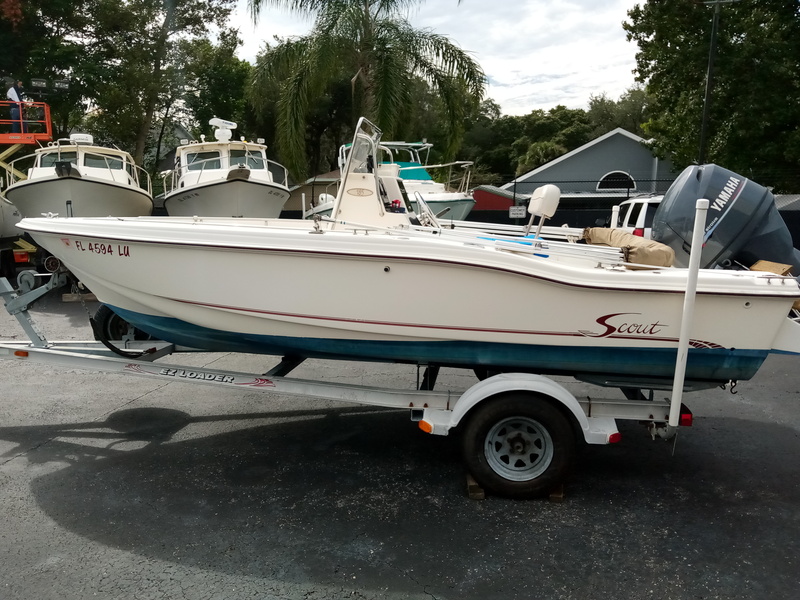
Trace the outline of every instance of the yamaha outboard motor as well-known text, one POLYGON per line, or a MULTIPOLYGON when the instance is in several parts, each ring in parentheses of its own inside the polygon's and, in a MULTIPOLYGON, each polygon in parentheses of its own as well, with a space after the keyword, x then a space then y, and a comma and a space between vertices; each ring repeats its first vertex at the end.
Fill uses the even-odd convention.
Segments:
POLYGON ((759 260, 791 265, 794 277, 800 275, 800 252, 793 247, 791 234, 777 210, 772 192, 740 175, 713 164, 686 168, 667 191, 655 214, 652 229, 652 238, 673 248, 677 265, 688 266, 697 199, 706 198, 709 202, 700 267, 705 268, 721 267, 725 268, 750 267, 759 260))

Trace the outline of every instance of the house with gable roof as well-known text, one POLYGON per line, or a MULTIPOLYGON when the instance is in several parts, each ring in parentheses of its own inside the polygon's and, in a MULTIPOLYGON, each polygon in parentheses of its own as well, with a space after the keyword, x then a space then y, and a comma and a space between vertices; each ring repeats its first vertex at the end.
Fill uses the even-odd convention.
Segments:
POLYGON ((621 128, 617 128, 499 187, 479 186, 473 191, 476 202, 469 220, 503 221, 508 219, 508 208, 513 205, 526 203, 532 192, 541 185, 553 184, 559 187, 562 193, 559 209, 550 224, 568 224, 581 227, 594 225, 597 219, 607 217, 613 206, 632 196, 644 194, 663 194, 678 175, 670 161, 657 158, 645 144, 643 138, 621 128))

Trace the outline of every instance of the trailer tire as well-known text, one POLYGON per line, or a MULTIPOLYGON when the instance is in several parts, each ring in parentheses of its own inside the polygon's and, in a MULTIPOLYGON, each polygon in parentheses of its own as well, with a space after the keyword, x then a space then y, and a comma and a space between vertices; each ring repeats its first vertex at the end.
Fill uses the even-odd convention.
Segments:
POLYGON ((118 315, 105 304, 101 304, 97 310, 94 316, 95 325, 93 327, 96 340, 104 339, 105 341, 120 340, 126 335, 132 333, 135 340, 148 340, 153 338, 149 334, 133 326, 118 315))
POLYGON ((567 417, 543 396, 537 394, 514 393, 487 400, 485 404, 474 409, 465 427, 463 438, 463 453, 466 464, 473 477, 483 487, 499 495, 522 499, 546 496, 565 480, 574 462, 577 449, 575 434, 567 417))

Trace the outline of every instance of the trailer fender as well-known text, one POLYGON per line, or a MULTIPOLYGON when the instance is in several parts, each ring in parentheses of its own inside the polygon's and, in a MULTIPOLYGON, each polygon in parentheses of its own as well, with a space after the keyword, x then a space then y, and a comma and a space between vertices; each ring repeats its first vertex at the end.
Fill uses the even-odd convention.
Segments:
POLYGON ((587 443, 604 444, 611 442, 618 433, 615 420, 608 417, 588 417, 575 397, 562 386, 553 380, 539 375, 522 373, 504 373, 486 379, 477 383, 460 396, 450 411, 430 408, 425 409, 420 426, 424 430, 440 435, 447 435, 450 429, 455 428, 470 411, 482 401, 507 392, 531 392, 546 396, 562 405, 572 417, 587 443))

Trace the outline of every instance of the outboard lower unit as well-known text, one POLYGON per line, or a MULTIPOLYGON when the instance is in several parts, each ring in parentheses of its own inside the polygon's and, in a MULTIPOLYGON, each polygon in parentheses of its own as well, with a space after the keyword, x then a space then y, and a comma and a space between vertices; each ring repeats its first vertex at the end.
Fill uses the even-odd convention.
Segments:
POLYGON ((688 266, 697 199, 706 198, 709 203, 700 268, 734 268, 738 266, 749 268, 759 260, 792 265, 791 275, 800 276, 800 252, 793 247, 791 235, 776 207, 773 194, 766 188, 742 176, 714 164, 687 167, 670 187, 656 211, 652 228, 652 238, 673 248, 677 265, 688 266))

